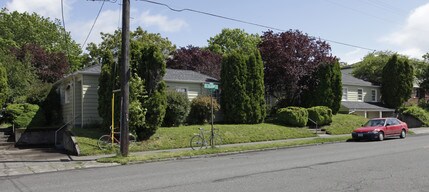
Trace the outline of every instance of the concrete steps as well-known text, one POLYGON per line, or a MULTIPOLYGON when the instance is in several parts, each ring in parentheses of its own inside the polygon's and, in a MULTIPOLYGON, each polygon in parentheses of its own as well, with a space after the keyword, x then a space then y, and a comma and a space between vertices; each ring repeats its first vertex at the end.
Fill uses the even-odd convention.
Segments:
POLYGON ((15 144, 13 132, 11 128, 2 128, 4 129, 0 129, 0 150, 8 150, 14 148, 14 144, 15 144))

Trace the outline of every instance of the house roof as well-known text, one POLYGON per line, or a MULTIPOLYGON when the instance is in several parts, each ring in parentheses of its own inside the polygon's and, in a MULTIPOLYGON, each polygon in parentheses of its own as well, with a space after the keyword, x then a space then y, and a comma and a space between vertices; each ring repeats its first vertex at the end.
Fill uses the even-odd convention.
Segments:
MULTIPOLYGON (((167 69, 166 68, 166 73, 163 79, 166 81, 181 82, 194 82, 198 83, 211 82, 218 82, 218 80, 212 77, 202 74, 201 73, 189 70, 167 69)), ((80 70, 66 76, 62 79, 57 82, 60 82, 67 78, 78 74, 82 74, 97 75, 101 73, 101 64, 96 64, 98 65, 93 65, 80 70)))
POLYGON ((342 84, 345 85, 366 86, 364 87, 380 87, 371 83, 372 82, 364 81, 364 80, 353 77, 350 73, 350 70, 346 69, 342 70, 341 69, 342 75, 342 84))
POLYGON ((382 105, 382 103, 376 102, 378 103, 362 102, 344 101, 342 101, 341 104, 342 105, 350 110, 355 111, 362 111, 366 110, 367 111, 395 111, 395 109, 393 109, 387 108, 382 105))
POLYGON ((193 71, 189 70, 169 69, 168 70, 167 68, 166 73, 163 79, 166 81, 170 81, 187 82, 202 82, 200 83, 207 82, 217 82, 218 80, 212 77, 193 71))

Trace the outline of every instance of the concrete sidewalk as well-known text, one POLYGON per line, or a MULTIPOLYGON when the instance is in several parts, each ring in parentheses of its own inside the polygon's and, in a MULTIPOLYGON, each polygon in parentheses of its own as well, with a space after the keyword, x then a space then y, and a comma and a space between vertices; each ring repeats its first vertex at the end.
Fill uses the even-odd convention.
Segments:
MULTIPOLYGON (((57 151, 53 149, 45 148, 36 148, 34 149, 10 149, 0 150, 0 177, 5 176, 11 176, 31 174, 67 170, 100 167, 116 166, 120 164, 112 163, 97 163, 96 159, 103 157, 108 157, 113 155, 85 156, 70 156, 61 151, 57 151)), ((314 137, 309 138, 304 138, 284 140, 245 143, 225 145, 226 146, 239 146, 281 142, 297 140, 305 140, 314 139, 314 137)), ((165 150, 149 151, 132 153, 132 155, 144 155, 156 153, 162 153, 179 151, 192 150, 189 148, 185 148, 181 149, 175 149, 165 150)), ((429 134, 429 127, 427 128, 416 128, 410 129, 416 134, 429 134)), ((319 138, 348 136, 349 135, 333 135, 319 134, 319 138)))

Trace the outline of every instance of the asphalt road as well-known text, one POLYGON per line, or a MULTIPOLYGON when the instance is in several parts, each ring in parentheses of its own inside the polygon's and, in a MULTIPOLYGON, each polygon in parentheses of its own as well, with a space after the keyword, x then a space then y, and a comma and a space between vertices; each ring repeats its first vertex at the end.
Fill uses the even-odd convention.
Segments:
POLYGON ((176 192, 187 191, 265 191, 364 191, 429 191, 429 135, 420 135, 401 139, 391 139, 380 142, 352 142, 320 145, 250 153, 209 158, 199 158, 122 166, 76 170, 50 173, 0 178, 0 191, 14 192, 37 191, 47 192, 68 191, 136 191, 172 191, 176 192))

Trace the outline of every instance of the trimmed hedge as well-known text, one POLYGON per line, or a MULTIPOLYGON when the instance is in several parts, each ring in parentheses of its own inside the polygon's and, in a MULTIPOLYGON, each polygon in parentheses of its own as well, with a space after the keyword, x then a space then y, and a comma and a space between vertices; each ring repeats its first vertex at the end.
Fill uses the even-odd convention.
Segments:
MULTIPOLYGON (((202 124, 207 123, 211 121, 211 98, 208 96, 199 96, 195 98, 194 98, 191 103, 191 107, 190 112, 188 116, 187 121, 189 124, 202 124)), ((213 99, 213 110, 215 114, 218 111, 220 107, 216 99, 213 99)))
POLYGON ((180 126, 186 119, 189 113, 190 109, 190 103, 187 96, 183 93, 178 92, 170 90, 166 92, 167 100, 167 104, 166 113, 163 122, 163 126, 168 127, 176 126, 180 126))
POLYGON ((24 104, 11 104, 6 107, 6 111, 5 113, 9 121, 19 128, 24 128, 32 126, 39 126, 44 125, 46 121, 44 116, 39 109, 41 108, 37 105, 35 105, 26 103, 24 104))
MULTIPOLYGON (((332 111, 329 107, 323 106, 316 106, 307 109, 308 113, 308 118, 316 122, 318 126, 327 125, 331 123, 332 121, 332 111)), ((313 124, 313 122, 309 120, 308 122, 309 124, 313 124)))
POLYGON ((429 125, 429 112, 422 108, 414 105, 412 106, 404 107, 400 109, 400 112, 404 115, 409 115, 416 118, 416 119, 420 120, 423 124, 428 125, 429 125))
POLYGON ((288 107, 286 108, 282 108, 277 111, 277 121, 281 124, 286 125, 299 127, 303 127, 307 125, 308 119, 308 113, 307 109, 299 107, 288 107))

